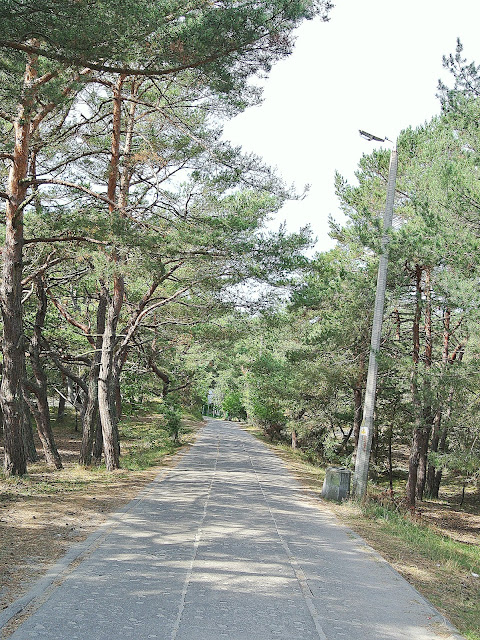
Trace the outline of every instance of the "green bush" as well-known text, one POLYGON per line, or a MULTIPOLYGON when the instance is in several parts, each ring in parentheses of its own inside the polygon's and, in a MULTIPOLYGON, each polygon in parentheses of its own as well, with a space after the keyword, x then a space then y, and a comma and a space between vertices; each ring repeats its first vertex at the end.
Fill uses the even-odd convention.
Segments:
POLYGON ((161 413, 164 418, 165 429, 176 445, 180 441, 181 427, 181 411, 174 398, 170 399, 166 399, 161 408, 161 413))
POLYGON ((244 406, 242 396, 240 392, 236 391, 228 391, 223 400, 222 407, 223 411, 231 418, 237 418, 241 420, 245 420, 247 416, 246 410, 244 406))

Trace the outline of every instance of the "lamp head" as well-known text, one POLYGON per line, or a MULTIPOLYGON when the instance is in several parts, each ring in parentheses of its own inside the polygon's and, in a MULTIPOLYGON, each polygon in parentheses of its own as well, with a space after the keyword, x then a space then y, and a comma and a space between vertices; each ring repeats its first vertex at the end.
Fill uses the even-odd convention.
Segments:
POLYGON ((387 140, 387 138, 381 138, 362 130, 359 130, 360 135, 369 141, 378 141, 383 142, 387 140))

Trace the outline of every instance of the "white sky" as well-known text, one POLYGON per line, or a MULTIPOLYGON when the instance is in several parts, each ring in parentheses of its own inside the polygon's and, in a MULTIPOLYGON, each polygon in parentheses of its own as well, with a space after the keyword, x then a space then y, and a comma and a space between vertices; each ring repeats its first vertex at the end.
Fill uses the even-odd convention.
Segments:
POLYGON ((336 5, 327 24, 317 20, 305 23, 298 31, 298 37, 293 54, 274 67, 265 85, 263 104, 248 110, 227 124, 224 137, 263 157, 265 161, 277 168, 287 183, 295 183, 300 189, 308 182, 312 188, 305 200, 287 203, 278 217, 278 222, 286 221, 290 232, 309 223, 318 239, 316 249, 322 252, 335 244, 328 236, 328 214, 342 220, 334 190, 335 169, 351 181, 362 153, 369 153, 374 147, 358 135, 359 128, 393 140, 404 127, 421 125, 439 112, 439 102, 436 96, 439 77, 451 85, 449 74, 442 68, 442 55, 455 52, 457 36, 462 40, 466 59, 480 62, 480 0, 337 0, 333 0, 336 5))

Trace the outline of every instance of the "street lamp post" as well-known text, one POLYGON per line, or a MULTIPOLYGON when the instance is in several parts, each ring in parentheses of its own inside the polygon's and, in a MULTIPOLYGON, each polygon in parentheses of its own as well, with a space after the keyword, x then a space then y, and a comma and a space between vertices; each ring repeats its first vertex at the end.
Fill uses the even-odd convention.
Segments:
MULTIPOLYGON (((390 160, 386 203, 383 222, 383 233, 377 279, 376 295, 372 328, 370 351, 364 404, 363 419, 360 429, 353 482, 353 494, 356 499, 363 499, 366 494, 369 464, 372 440, 378 365, 378 355, 380 348, 386 286, 388 259, 388 249, 389 231, 392 227, 393 209, 397 169, 397 151, 395 145, 391 152, 390 160)), ((384 141, 388 138, 379 138, 360 130, 361 135, 369 140, 384 141)))

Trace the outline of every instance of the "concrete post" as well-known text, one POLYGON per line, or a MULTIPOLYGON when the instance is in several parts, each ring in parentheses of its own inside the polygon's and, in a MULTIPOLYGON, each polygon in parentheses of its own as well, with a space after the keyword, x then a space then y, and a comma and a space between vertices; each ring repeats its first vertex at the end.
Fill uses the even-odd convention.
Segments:
POLYGON ((381 245, 381 252, 378 270, 376 294, 366 388, 364 404, 363 419, 360 430, 353 483, 353 494, 355 498, 361 500, 366 494, 370 455, 373 433, 373 424, 375 404, 378 362, 377 358, 380 348, 386 286, 388 259, 388 243, 389 237, 388 233, 392 226, 393 210, 397 169, 397 151, 395 147, 391 152, 387 192, 387 197, 383 223, 383 235, 381 245))

